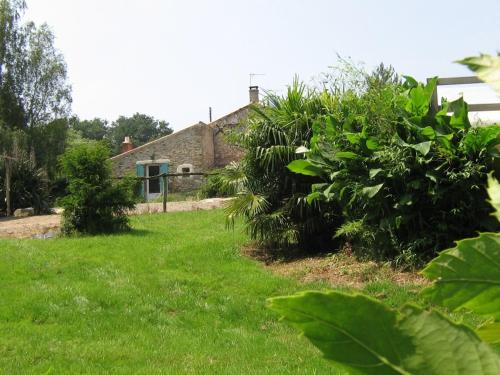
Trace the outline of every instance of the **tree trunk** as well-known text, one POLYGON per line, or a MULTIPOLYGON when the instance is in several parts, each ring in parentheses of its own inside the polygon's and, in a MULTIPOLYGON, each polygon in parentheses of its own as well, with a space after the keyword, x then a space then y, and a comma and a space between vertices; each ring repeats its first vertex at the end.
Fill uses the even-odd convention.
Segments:
POLYGON ((11 204, 11 162, 10 158, 7 155, 5 158, 5 174, 6 202, 6 213, 7 217, 12 215, 11 204))

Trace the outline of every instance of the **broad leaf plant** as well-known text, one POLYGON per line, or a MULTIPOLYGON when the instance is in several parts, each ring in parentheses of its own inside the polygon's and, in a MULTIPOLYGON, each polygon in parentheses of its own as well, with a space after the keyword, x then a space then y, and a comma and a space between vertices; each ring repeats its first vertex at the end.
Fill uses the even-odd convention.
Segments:
MULTIPOLYGON (((351 374, 500 374, 500 233, 482 233, 477 237, 458 241, 454 247, 442 252, 423 269, 422 274, 434 282, 421 293, 432 302, 444 306, 453 311, 467 309, 485 318, 486 323, 474 330, 466 325, 456 323, 446 316, 436 311, 428 311, 414 305, 407 305, 398 311, 375 299, 359 294, 349 294, 341 292, 306 292, 291 296, 273 298, 269 300, 269 307, 302 332, 339 370, 351 374)), ((461 61, 477 73, 482 80, 489 82, 499 91, 500 56, 482 56, 475 58, 468 58, 461 61)), ((495 218, 500 217, 500 185, 490 174, 488 191, 495 218)), ((303 174, 316 174, 318 165, 304 160, 291 163, 290 170, 300 169, 303 174)), ((410 146, 423 155, 428 151, 428 146, 424 142, 410 146)), ((361 133, 352 137, 356 142, 361 140, 368 149, 370 141, 361 133)), ((375 185, 365 191, 368 196, 375 196, 382 187, 375 185)), ((427 97, 429 93, 422 86, 422 92, 415 92, 416 96, 427 97)), ((326 184, 321 187, 321 195, 329 194, 326 184)), ((354 158, 355 155, 336 155, 340 158, 354 158)), ((376 176, 380 171, 370 171, 370 175, 376 176)), ((412 108, 417 113, 420 108, 412 108)))

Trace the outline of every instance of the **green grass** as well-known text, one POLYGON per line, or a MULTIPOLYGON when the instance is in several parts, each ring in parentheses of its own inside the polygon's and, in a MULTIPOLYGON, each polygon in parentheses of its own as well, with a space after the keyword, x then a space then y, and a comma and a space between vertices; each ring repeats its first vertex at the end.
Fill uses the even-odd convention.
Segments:
MULTIPOLYGON (((200 373, 245 374, 330 374, 336 372, 304 338, 298 338, 296 331, 278 321, 276 315, 265 307, 266 298, 313 288, 327 288, 322 284, 306 285, 271 273, 256 262, 240 255, 239 248, 247 239, 237 224, 235 232, 225 231, 223 211, 217 210, 148 215, 132 217, 133 232, 120 235, 42 240, 0 240, 0 374, 157 374, 200 373)), ((415 297, 415 290, 382 283, 366 287, 369 294, 379 295, 395 307, 415 297)))

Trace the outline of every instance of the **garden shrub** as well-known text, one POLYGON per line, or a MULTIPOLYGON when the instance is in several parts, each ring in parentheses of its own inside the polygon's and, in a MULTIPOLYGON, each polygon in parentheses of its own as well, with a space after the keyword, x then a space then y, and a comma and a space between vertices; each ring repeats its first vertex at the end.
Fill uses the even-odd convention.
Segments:
MULTIPOLYGON (((459 375, 478 374, 498 374, 500 370, 500 265, 500 233, 482 233, 477 237, 458 241, 455 247, 444 251, 421 272, 433 282, 420 293, 423 297, 434 304, 441 305, 452 311, 466 310, 481 318, 482 322, 475 329, 461 322, 456 323, 448 316, 408 303, 397 311, 383 302, 363 295, 340 292, 303 292, 293 296, 269 298, 269 307, 302 332, 336 368, 350 374, 455 374, 459 375)), ((490 177, 488 189, 494 220, 500 218, 500 185, 496 179, 490 177)))
POLYGON ((355 69, 345 69, 361 76, 352 78, 342 76, 346 83, 330 77, 321 90, 307 87, 295 81, 284 96, 268 95, 261 106, 254 107, 247 124, 247 130, 238 143, 246 152, 242 162, 225 168, 221 177, 223 185, 232 184, 237 192, 227 211, 229 221, 240 215, 245 218, 249 234, 263 245, 287 251, 291 246, 312 252, 329 251, 349 241, 357 254, 377 259, 389 259, 399 266, 415 266, 435 255, 438 250, 452 245, 454 239, 471 235, 481 230, 497 230, 499 225, 488 217, 491 209, 485 202, 485 185, 487 173, 499 165, 497 146, 500 129, 498 125, 475 127, 469 123, 467 103, 461 99, 451 102, 443 101, 441 110, 435 114, 430 111, 430 100, 436 85, 436 78, 424 85, 407 76, 403 81, 392 70, 381 65, 370 75, 355 69))
MULTIPOLYGON (((11 206, 13 211, 19 208, 33 207, 35 214, 45 214, 50 212, 51 198, 48 191, 48 179, 41 169, 36 167, 32 161, 25 155, 21 154, 18 158, 12 162, 11 189, 11 206)), ((0 164, 0 211, 6 211, 5 190, 5 166, 0 164)))
POLYGON ((109 157, 109 150, 101 143, 85 143, 68 150, 61 158, 61 164, 63 172, 68 180, 68 195, 62 199, 62 205, 64 209, 62 233, 86 233, 90 234, 116 231, 129 229, 126 211, 134 207, 133 190, 133 181, 126 179, 114 182, 112 178, 109 157))
MULTIPOLYGON (((338 292, 307 292, 293 296, 270 298, 269 306, 302 332, 340 371, 355 374, 500 374, 500 265, 497 260, 500 256, 500 233, 491 233, 480 233, 478 237, 458 241, 455 246, 442 252, 422 271, 423 275, 432 280, 432 284, 423 290, 422 295, 431 302, 445 307, 452 311, 466 310, 479 316, 484 320, 475 330, 465 324, 453 322, 450 318, 435 311, 425 310, 415 305, 406 305, 399 311, 391 308, 382 302, 359 294, 355 295, 338 292)), ((461 60, 500 93, 500 56, 482 55, 461 60)), ((485 153, 496 156, 498 131, 491 128, 465 134, 460 141, 471 156, 471 138, 479 142, 476 152, 485 153), (494 137, 488 141, 488 133, 494 137)), ((490 200, 484 204, 490 207, 492 220, 497 222, 500 218, 500 185, 491 173, 489 178, 488 191, 490 200)), ((467 107, 460 101, 449 121, 439 122, 440 125, 458 125, 459 129, 467 128, 467 107)), ((405 145, 426 156, 434 145, 422 142, 405 145)), ((312 162, 311 153, 306 160, 291 167, 307 171, 320 171, 312 162)), ((454 137, 446 137, 442 144, 447 150, 454 137)), ((383 187, 366 190, 367 194, 375 196, 383 187)), ((379 168, 370 175, 380 173, 379 168)))
POLYGON ((205 179, 203 183, 200 188, 198 196, 203 199, 205 198, 226 197, 234 196, 236 192, 234 187, 230 184, 227 184, 224 174, 227 169, 213 169, 210 173, 205 179))
POLYGON ((238 143, 246 152, 243 160, 238 164, 231 165, 225 169, 225 183, 234 186, 238 194, 227 209, 228 218, 231 222, 236 216, 243 216, 246 221, 248 231, 251 237, 270 248, 282 248, 297 247, 309 251, 317 251, 329 246, 332 238, 331 229, 338 225, 338 217, 333 203, 320 202, 310 205, 305 199, 310 190, 310 186, 317 178, 295 174, 286 169, 287 164, 299 157, 294 150, 299 146, 309 144, 314 119, 326 110, 322 97, 295 81, 284 96, 268 95, 266 105, 254 107, 247 124, 247 130, 238 143))
POLYGON ((323 178, 324 183, 313 186, 309 201, 335 201, 340 205, 346 222, 335 234, 352 242, 355 249, 378 259, 391 259, 403 263, 431 257, 440 249, 451 246, 456 237, 469 236, 480 230, 497 230, 499 225, 490 218, 491 207, 485 202, 486 195, 485 184, 488 172, 492 170, 498 154, 497 147, 500 127, 496 125, 474 129, 469 122, 467 105, 462 98, 450 103, 443 101, 443 109, 436 113, 430 112, 430 100, 436 84, 435 78, 426 85, 419 84, 411 78, 407 78, 405 91, 397 100, 401 107, 393 113, 398 117, 383 129, 374 126, 353 106, 351 111, 350 103, 358 101, 348 97, 341 106, 346 110, 323 117, 314 127, 310 151, 306 150, 307 159, 295 161, 288 166, 292 171, 323 178))
MULTIPOLYGON (((421 294, 432 303, 447 307, 452 311, 467 310, 482 318, 482 323, 475 329, 462 323, 456 323, 447 316, 432 310, 426 310, 413 304, 407 304, 397 311, 381 301, 362 295, 339 292, 305 292, 292 296, 269 298, 269 307, 302 332, 338 370, 351 374, 455 374, 459 375, 478 374, 498 374, 500 370, 500 357, 499 353, 500 337, 500 264, 494 260, 500 258, 500 233, 482 233, 477 237, 458 241, 456 246, 443 252, 426 266, 422 273, 433 281, 421 294)), ((500 184, 491 177, 489 190, 491 203, 495 209, 494 216, 500 218, 500 184)))

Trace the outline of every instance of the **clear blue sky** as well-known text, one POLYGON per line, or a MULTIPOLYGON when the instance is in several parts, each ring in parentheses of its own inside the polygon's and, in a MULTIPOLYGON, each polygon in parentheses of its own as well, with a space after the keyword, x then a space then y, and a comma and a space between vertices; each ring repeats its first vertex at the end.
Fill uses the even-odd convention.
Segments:
POLYGON ((142 112, 170 122, 176 130, 208 118, 208 107, 212 105, 215 119, 248 103, 249 73, 266 73, 255 78, 255 83, 266 89, 282 91, 297 73, 306 82, 336 62, 336 54, 364 62, 369 69, 382 61, 395 67, 398 72, 412 75, 421 80, 434 75, 446 76, 469 75, 468 71, 452 61, 480 52, 493 53, 500 49, 500 0, 494 0, 412 0, 206 0, 28 0, 26 19, 49 24, 57 37, 56 45, 65 55, 73 88, 73 111, 82 119, 98 117, 114 120, 119 116, 142 112))

